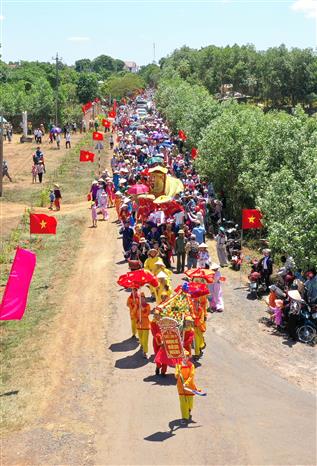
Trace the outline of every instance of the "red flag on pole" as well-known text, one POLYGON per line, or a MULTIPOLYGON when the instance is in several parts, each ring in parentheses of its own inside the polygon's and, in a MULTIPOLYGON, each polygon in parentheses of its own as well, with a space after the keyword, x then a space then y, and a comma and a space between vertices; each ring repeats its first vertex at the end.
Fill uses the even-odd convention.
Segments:
POLYGON ((181 140, 186 141, 187 137, 185 133, 181 130, 179 130, 178 135, 181 140))
POLYGON ((93 140, 98 141, 103 141, 103 134, 99 132, 93 132, 93 140))
POLYGON ((81 150, 80 153, 80 162, 94 162, 95 153, 89 151, 81 150))
POLYGON ((86 104, 82 106, 82 110, 84 114, 85 113, 91 108, 92 108, 92 104, 93 103, 90 102, 86 103, 86 104))
POLYGON ((115 118, 116 116, 116 111, 112 109, 112 110, 108 112, 108 117, 111 118, 115 118))
POLYGON ((112 123, 108 120, 107 119, 103 119, 102 122, 102 126, 104 126, 106 128, 110 128, 111 124, 112 123))
POLYGON ((191 151, 191 155, 194 160, 195 160, 198 154, 198 149, 196 148, 192 148, 191 151))
POLYGON ((30 214, 30 234, 56 234, 56 230, 57 222, 56 218, 43 214, 30 214))
POLYGON ((262 216, 261 212, 259 210, 255 209, 243 209, 242 212, 242 229, 253 229, 262 228, 263 226, 262 221, 261 223, 262 216))

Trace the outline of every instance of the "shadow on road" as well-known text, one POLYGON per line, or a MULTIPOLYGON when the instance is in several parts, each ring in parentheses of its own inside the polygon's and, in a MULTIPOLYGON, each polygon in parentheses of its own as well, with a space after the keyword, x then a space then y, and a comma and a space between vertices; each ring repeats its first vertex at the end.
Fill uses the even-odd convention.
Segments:
POLYGON ((135 350, 139 345, 139 343, 137 339, 135 338, 130 338, 120 342, 111 344, 109 347, 109 351, 110 350, 113 352, 122 352, 135 350))
POLYGON ((176 380, 174 375, 172 374, 167 374, 166 376, 156 375, 152 375, 148 376, 143 379, 144 382, 152 382, 152 385, 160 385, 165 386, 176 385, 176 380))
POLYGON ((143 358, 142 351, 140 350, 138 351, 132 355, 119 359, 115 362, 115 367, 119 369, 137 369, 142 367, 149 363, 148 359, 143 358))
POLYGON ((0 394, 0 397, 8 396, 17 395, 19 392, 19 390, 13 390, 2 394, 0 394))
POLYGON ((161 432, 162 431, 156 432, 144 438, 144 440, 150 441, 153 442, 162 442, 176 435, 175 432, 180 429, 187 429, 198 428, 202 426, 192 426, 189 424, 195 424, 195 421, 190 421, 186 424, 181 424, 182 419, 178 419, 171 421, 169 424, 169 431, 161 432))

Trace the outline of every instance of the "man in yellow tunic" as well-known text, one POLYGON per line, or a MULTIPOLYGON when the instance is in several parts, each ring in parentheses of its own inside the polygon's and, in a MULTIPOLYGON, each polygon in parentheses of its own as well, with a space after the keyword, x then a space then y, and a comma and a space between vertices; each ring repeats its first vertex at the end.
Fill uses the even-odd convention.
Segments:
POLYGON ((132 336, 131 338, 136 338, 137 329, 136 327, 136 323, 137 313, 139 309, 140 303, 140 296, 137 291, 136 289, 132 289, 132 291, 130 295, 127 300, 127 305, 129 309, 130 313, 132 336))

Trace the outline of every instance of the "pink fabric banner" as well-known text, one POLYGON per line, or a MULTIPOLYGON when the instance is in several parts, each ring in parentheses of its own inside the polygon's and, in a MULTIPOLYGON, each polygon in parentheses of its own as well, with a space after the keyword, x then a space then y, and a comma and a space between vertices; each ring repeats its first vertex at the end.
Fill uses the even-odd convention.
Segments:
POLYGON ((36 254, 25 249, 17 248, 15 257, 12 266, 0 307, 0 320, 19 320, 22 318, 25 311, 29 289, 36 263, 36 254))

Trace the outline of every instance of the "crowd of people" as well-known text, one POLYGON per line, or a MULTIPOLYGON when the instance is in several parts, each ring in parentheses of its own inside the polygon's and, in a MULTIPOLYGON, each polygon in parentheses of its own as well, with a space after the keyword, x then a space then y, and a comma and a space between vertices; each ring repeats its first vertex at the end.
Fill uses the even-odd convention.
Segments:
POLYGON ((190 421, 195 386, 194 377, 195 366, 193 361, 202 357, 206 344, 204 336, 206 330, 207 312, 222 312, 224 308, 221 286, 222 281, 221 266, 226 266, 220 241, 217 248, 220 265, 212 260, 206 242, 206 213, 217 207, 217 215, 221 210, 213 192, 212 186, 202 181, 193 166, 193 158, 184 148, 183 141, 171 133, 162 118, 156 113, 155 108, 144 118, 140 119, 137 112, 138 104, 136 99, 131 104, 118 107, 110 138, 111 149, 115 136, 116 142, 110 164, 112 170, 104 170, 99 179, 93 180, 88 197, 91 201, 92 227, 97 227, 98 212, 104 221, 108 219, 108 208, 115 207, 118 227, 122 237, 123 256, 130 271, 149 271, 157 280, 157 286, 149 285, 150 296, 146 297, 144 292, 133 288, 126 302, 130 313, 132 338, 138 338, 143 357, 148 358, 150 332, 153 338, 155 375, 165 377, 168 367, 175 367, 183 423, 190 421), (176 296, 174 275, 186 273, 181 278, 190 281, 190 273, 197 270, 205 270, 213 280, 206 282, 198 280, 208 285, 208 293, 196 299, 189 298, 189 303, 181 323, 184 358, 175 360, 167 355, 159 325, 161 317, 160 307, 176 296), (152 311, 150 303, 154 303, 152 311))

